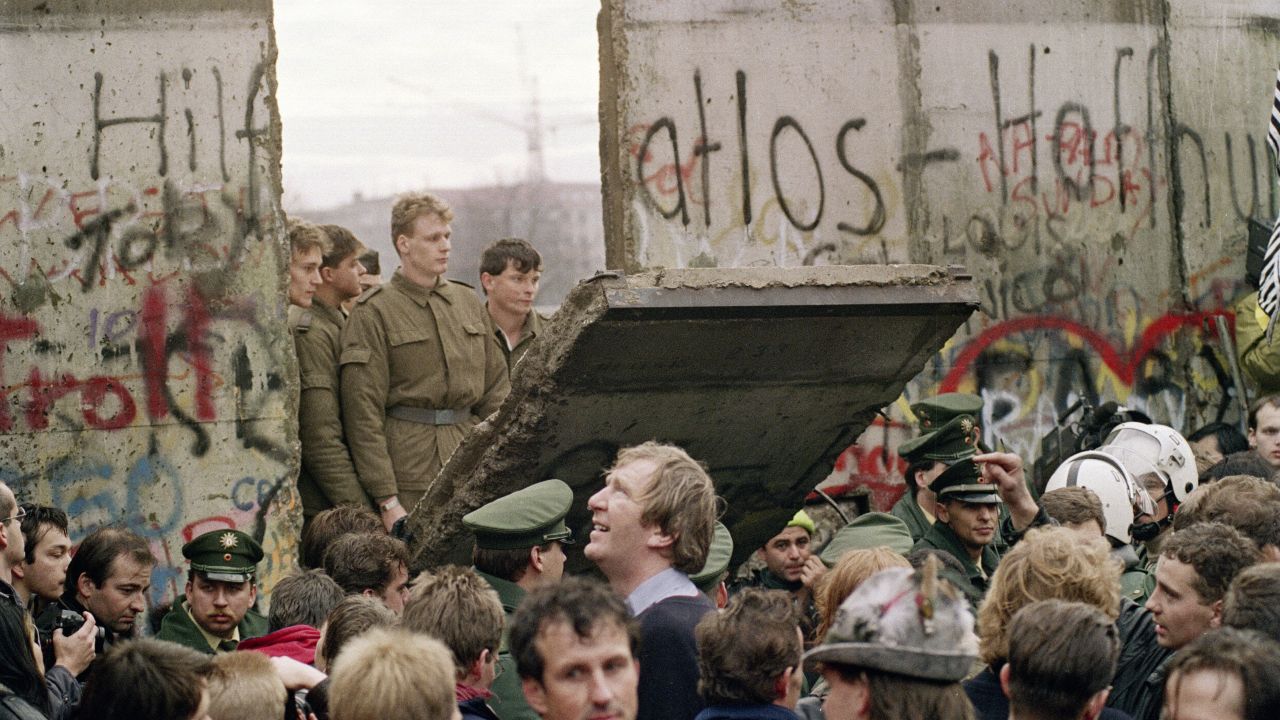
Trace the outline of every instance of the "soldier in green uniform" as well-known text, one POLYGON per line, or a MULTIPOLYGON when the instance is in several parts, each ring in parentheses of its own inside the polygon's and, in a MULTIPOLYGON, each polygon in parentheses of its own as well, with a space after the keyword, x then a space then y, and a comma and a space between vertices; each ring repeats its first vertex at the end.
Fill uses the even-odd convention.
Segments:
POLYGON ((243 640, 264 635, 269 631, 267 619, 252 609, 257 597, 255 582, 256 567, 264 555, 262 548, 252 537, 240 531, 225 529, 208 532, 183 545, 182 553, 191 563, 184 595, 177 598, 172 609, 163 619, 156 638, 177 643, 207 654, 232 651, 243 640))
POLYGON ((495 326, 495 335, 506 357, 509 369, 514 367, 531 346, 535 338, 543 332, 543 324, 547 320, 532 307, 538 291, 542 269, 540 255, 526 239, 508 238, 493 243, 483 252, 480 269, 481 284, 487 298, 486 306, 495 326))
POLYGON ((415 505, 471 427, 496 411, 509 391, 508 369, 488 313, 470 285, 445 278, 450 247, 452 211, 444 200, 428 193, 401 196, 392 209, 392 235, 402 265, 388 283, 366 291, 358 300, 341 334, 340 372, 343 427, 359 479, 367 495, 373 499, 388 530, 415 505))
POLYGON ((300 376, 298 417, 301 460, 298 487, 303 509, 304 530, 316 514, 338 505, 353 505, 372 508, 372 502, 360 484, 346 442, 340 418, 338 363, 341 331, 346 319, 342 304, 361 295, 360 275, 365 271, 357 256, 365 249, 349 230, 335 225, 321 226, 330 243, 323 255, 320 270, 321 282, 311 299, 310 307, 290 306, 289 321, 294 338, 300 376))
POLYGON ((562 481, 551 478, 498 499, 464 516, 463 523, 476 537, 473 560, 476 571, 498 593, 506 618, 498 659, 501 670, 490 689, 494 696, 489 703, 503 720, 537 720, 538 716, 526 703, 515 664, 508 647, 508 634, 513 614, 526 593, 538 587, 559 582, 563 574, 565 559, 563 544, 572 542, 571 533, 564 521, 573 500, 572 490, 562 481))
MULTIPOLYGON (((997 540, 1010 547, 1031 527, 1052 522, 1032 497, 1026 485, 1021 458, 1010 453, 986 453, 962 458, 951 465, 931 483, 930 488, 937 496, 937 518, 929 530, 913 549, 930 548, 947 552, 960 561, 973 588, 983 595, 999 560, 1001 550, 997 540), (1001 522, 1000 503, 1008 505, 1008 517, 1001 522)), ((956 443, 955 449, 959 453, 967 436, 971 454, 976 441, 972 417, 959 416, 938 431, 956 443)))
MULTIPOLYGON (((904 476, 909 490, 893 507, 890 512, 906 524, 914 541, 921 539, 933 523, 936 499, 929 487, 930 483, 950 465, 960 459, 952 445, 950 436, 939 435, 939 430, 947 426, 956 418, 963 415, 973 418, 981 417, 983 402, 979 396, 963 393, 945 393, 912 405, 911 409, 918 421, 921 432, 919 436, 902 443, 896 451, 910 464, 904 476)), ((973 447, 968 445, 968 454, 972 455, 973 447)))
POLYGON ((912 537, 906 524, 899 518, 891 514, 876 512, 869 512, 860 515, 835 533, 820 554, 820 559, 830 567, 834 567, 845 553, 856 550, 884 547, 904 556, 910 552, 915 542, 912 537))

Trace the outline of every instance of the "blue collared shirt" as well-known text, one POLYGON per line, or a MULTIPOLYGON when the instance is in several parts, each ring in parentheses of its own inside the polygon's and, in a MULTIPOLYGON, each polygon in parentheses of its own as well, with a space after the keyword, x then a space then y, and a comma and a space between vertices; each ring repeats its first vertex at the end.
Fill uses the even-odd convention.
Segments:
POLYGON ((693 597, 699 594, 697 587, 691 582, 686 574, 674 568, 668 568, 642 582, 628 597, 626 601, 633 615, 637 616, 653 605, 670 597, 683 596, 693 597))

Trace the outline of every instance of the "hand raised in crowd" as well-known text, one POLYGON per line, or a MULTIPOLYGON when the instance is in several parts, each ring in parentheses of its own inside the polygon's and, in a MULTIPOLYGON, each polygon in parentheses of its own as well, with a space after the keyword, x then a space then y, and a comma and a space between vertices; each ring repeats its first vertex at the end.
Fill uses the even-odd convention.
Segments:
POLYGON ((808 557, 801 572, 800 581, 804 587, 812 590, 827 571, 827 567, 816 553, 808 557))
POLYGON ((1022 459, 1017 454, 1002 452, 993 452, 976 455, 973 460, 980 465, 983 481, 994 485, 1009 511, 1015 530, 1020 531, 1029 527, 1038 513, 1039 509, 1027 486, 1022 459))
POLYGON ((95 658, 95 646, 97 625, 93 615, 84 611, 85 624, 70 636, 64 635, 61 629, 55 630, 52 637, 56 664, 64 667, 74 676, 78 676, 85 671, 95 658))
POLYGON ((380 516, 387 532, 390 533, 396 522, 408 514, 405 508, 398 501, 391 507, 380 511, 380 516))

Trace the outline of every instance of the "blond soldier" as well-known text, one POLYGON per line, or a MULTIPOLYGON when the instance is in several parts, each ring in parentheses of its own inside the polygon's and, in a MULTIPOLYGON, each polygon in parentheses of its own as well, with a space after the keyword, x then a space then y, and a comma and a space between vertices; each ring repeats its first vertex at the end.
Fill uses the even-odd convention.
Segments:
POLYGON ((446 201, 425 192, 401 197, 392 209, 392 235, 401 264, 388 283, 368 290, 357 302, 341 336, 340 372, 343 425, 361 485, 375 502, 387 529, 414 507, 444 463, 471 427, 496 410, 509 391, 507 366, 487 311, 470 286, 443 277, 448 267, 452 213, 446 201))

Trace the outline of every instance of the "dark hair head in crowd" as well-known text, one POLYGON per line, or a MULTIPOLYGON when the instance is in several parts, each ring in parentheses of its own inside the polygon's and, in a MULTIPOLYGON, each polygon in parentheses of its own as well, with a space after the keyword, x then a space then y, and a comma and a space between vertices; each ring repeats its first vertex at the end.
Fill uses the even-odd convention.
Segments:
POLYGON ((336 268, 342 261, 357 253, 363 252, 364 247, 349 229, 338 225, 327 224, 319 226, 329 239, 330 246, 323 256, 322 261, 322 267, 336 268))
POLYGON ((345 593, 342 587, 322 571, 314 569, 292 574, 279 581, 273 589, 268 620, 270 632, 297 625, 304 625, 319 628, 332 610, 343 600, 345 593))
POLYGON ((380 259, 379 253, 375 250, 368 250, 359 256, 360 264, 365 267, 367 273, 375 276, 381 274, 380 259))
POLYGON ((324 571, 349 594, 357 594, 369 590, 382 595, 400 572, 404 572, 409 560, 407 547, 402 541, 384 534, 349 533, 339 538, 329 546, 324 555, 324 571))
POLYGON ((300 562, 304 568, 319 568, 323 566, 325 552, 336 539, 348 533, 362 533, 385 534, 385 529, 379 517, 368 508, 354 506, 342 505, 320 512, 306 524, 300 540, 300 562))
POLYGON ((1246 568, 1237 575, 1229 587, 1224 600, 1222 612, 1222 625, 1257 631, 1280 642, 1280 563, 1266 562, 1246 568))
POLYGON ((423 572, 415 578, 413 590, 402 615, 402 626, 411 631, 429 635, 442 641, 451 651, 459 680, 463 679, 485 650, 489 650, 489 657, 496 657, 502 637, 504 618, 502 603, 494 589, 472 569, 455 566, 446 566, 433 573, 423 572))
POLYGON ((49 695, 41 672, 38 668, 23 611, 10 601, 0 601, 0 651, 0 684, 47 716, 50 710, 49 695))
POLYGON ((480 272, 495 276, 502 274, 509 265, 521 274, 542 268, 542 258, 535 248, 526 240, 518 238, 504 238, 489 245, 483 252, 480 265, 480 272))
POLYGON ((1173 558, 1192 567, 1197 575, 1192 585, 1204 605, 1211 604, 1222 599, 1232 581, 1240 571, 1258 562, 1262 556, 1256 545, 1233 527, 1217 522, 1200 522, 1175 532, 1163 543, 1160 556, 1173 558))
POLYGON ((1203 522, 1219 522, 1233 527, 1255 543, 1259 549, 1272 554, 1280 552, 1280 488, 1268 481, 1244 475, 1226 477, 1193 493, 1175 518, 1174 528, 1177 532, 1203 522))
POLYGON ((1247 438, 1235 426, 1221 422, 1214 422, 1206 425, 1191 433, 1186 438, 1189 443, 1194 444, 1212 438, 1216 441, 1218 451, 1223 457, 1238 452, 1244 451, 1249 449, 1247 438))
POLYGON ((791 596, 784 591, 748 588, 734 596, 722 612, 707 613, 696 627, 699 673, 699 692, 708 705, 766 705, 778 700, 778 680, 789 668, 798 683, 802 642, 798 629, 796 612, 791 596))
POLYGON ((192 718, 204 700, 206 680, 213 670, 212 657, 174 643, 145 638, 115 645, 93 664, 84 688, 77 720, 182 720, 192 718))
POLYGON ((1265 459, 1252 450, 1245 450, 1233 453, 1211 466, 1202 473, 1200 479, 1201 484, 1210 484, 1229 476, 1240 475, 1246 475, 1269 481, 1275 471, 1265 459))
POLYGON ((380 601, 361 595, 353 595, 345 598, 331 611, 326 620, 317 665, 322 670, 332 667, 334 661, 349 641, 372 628, 381 627, 395 627, 398 623, 398 617, 380 601))
POLYGON ((1027 720, 1059 718, 1079 718, 1090 703, 1095 703, 1099 711, 1105 698, 1101 693, 1108 688, 1115 673, 1120 647, 1118 632, 1112 618, 1089 604, 1052 599, 1034 602, 1021 608, 1012 618, 1009 629, 1008 660, 1008 686, 1011 714, 1027 720))
POLYGON ((518 608, 512 619, 509 636, 511 654, 515 658, 519 675, 523 678, 532 678, 540 681, 543 677, 544 661, 536 646, 537 638, 545 629, 558 623, 567 624, 580 639, 592 638, 603 627, 615 627, 623 630, 627 634, 633 658, 638 652, 639 631, 625 602, 605 584, 591 579, 569 576, 558 583, 539 588, 528 594, 518 608))
POLYGON ((28 503, 23 503, 21 507, 25 510, 25 515, 21 523, 21 530, 24 536, 25 548, 25 563, 30 564, 35 563, 35 553, 37 545, 52 528, 68 535, 69 521, 67 514, 59 508, 28 503))
POLYGON ((80 575, 86 575, 96 587, 102 587, 112 573, 112 566, 117 557, 124 556, 143 566, 155 565, 156 561, 145 539, 129 529, 116 526, 106 526, 98 529, 89 534, 80 544, 68 567, 64 594, 73 598, 76 594, 80 575))
POLYGON ((1280 716, 1280 645, 1256 632, 1235 628, 1225 627, 1209 631, 1182 648, 1173 658, 1166 671, 1165 712, 1161 717, 1180 718, 1179 707, 1194 694, 1200 702, 1197 706, 1212 713, 1216 706, 1218 713, 1207 717, 1238 717, 1244 720, 1272 720, 1280 716), (1210 676, 1200 678, 1205 683, 1196 683, 1196 676, 1202 674, 1210 676))

